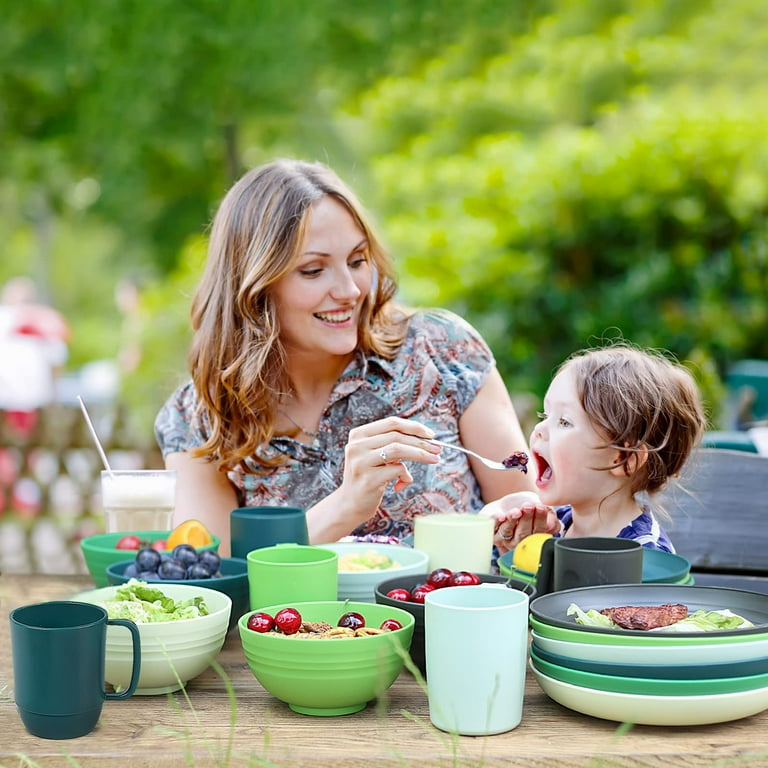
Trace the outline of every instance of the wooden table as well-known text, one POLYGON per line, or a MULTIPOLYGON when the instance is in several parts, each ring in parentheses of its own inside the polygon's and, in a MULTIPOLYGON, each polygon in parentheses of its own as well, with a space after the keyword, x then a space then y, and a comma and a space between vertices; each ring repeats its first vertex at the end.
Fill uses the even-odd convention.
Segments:
POLYGON ((529 673, 526 685, 523 721, 518 728, 504 734, 487 737, 454 737, 430 725, 426 695, 414 678, 405 671, 390 689, 386 698, 353 715, 325 718, 298 715, 263 690, 247 667, 236 630, 231 631, 218 660, 229 683, 225 684, 212 667, 187 685, 187 698, 180 692, 165 696, 136 696, 123 702, 106 702, 98 728, 86 737, 63 741, 43 740, 26 733, 13 703, 13 683, 8 614, 17 605, 67 597, 92 585, 88 576, 5 575, 0 577, 0 764, 5 768, 37 766, 155 768, 159 766, 193 766, 203 768, 254 766, 438 766, 455 768, 517 765, 529 768, 547 765, 583 766, 676 765, 768 765, 768 712, 723 725, 667 728, 642 726, 628 727, 575 713, 549 700, 529 673))

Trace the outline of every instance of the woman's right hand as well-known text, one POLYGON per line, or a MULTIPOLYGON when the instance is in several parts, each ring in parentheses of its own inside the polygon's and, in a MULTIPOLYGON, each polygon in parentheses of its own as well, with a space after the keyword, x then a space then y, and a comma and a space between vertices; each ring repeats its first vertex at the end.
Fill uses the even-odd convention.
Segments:
POLYGON ((360 504, 370 509, 372 513, 359 521, 367 520, 380 505, 385 490, 390 481, 395 481, 395 491, 401 491, 414 480, 403 461, 413 461, 431 464, 438 464, 441 448, 428 441, 435 436, 433 431, 418 422, 398 417, 389 417, 351 429, 345 452, 345 468, 341 489, 356 496, 360 504))
POLYGON ((438 464, 441 448, 428 441, 435 436, 431 430, 419 422, 398 417, 388 417, 351 429, 345 451, 345 464, 342 484, 335 492, 309 510, 310 539, 314 541, 338 539, 372 517, 380 505, 387 486, 394 481, 395 491, 401 491, 414 481, 404 462, 409 461, 431 464, 438 464), (333 524, 330 517, 330 508, 335 510, 333 524))

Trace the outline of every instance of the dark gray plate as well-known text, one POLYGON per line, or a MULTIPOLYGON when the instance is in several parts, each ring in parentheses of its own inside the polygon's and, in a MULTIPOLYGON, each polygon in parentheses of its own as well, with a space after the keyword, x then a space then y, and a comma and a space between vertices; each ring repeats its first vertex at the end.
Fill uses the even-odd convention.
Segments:
POLYGON ((587 587, 551 593, 534 599, 530 604, 530 614, 544 624, 574 630, 604 634, 637 636, 642 630, 615 629, 584 626, 576 622, 574 616, 567 616, 567 609, 571 603, 577 604, 583 611, 628 605, 639 606, 681 603, 687 606, 690 613, 700 609, 713 610, 727 609, 754 623, 756 627, 703 633, 699 632, 666 632, 662 629, 653 631, 652 635, 674 637, 700 637, 765 633, 768 628, 768 595, 744 590, 715 587, 706 587, 664 584, 631 584, 587 587))

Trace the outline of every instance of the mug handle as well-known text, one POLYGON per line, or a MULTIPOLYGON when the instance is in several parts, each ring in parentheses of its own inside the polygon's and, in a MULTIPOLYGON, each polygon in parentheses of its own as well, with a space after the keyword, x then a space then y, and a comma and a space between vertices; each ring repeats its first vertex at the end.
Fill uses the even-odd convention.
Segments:
POLYGON ((108 619, 107 624, 123 626, 130 630, 132 636, 133 660, 131 679, 129 685, 126 689, 118 693, 105 693, 105 699, 117 700, 125 699, 131 696, 135 691, 138 683, 141 665, 141 649, 140 636, 137 625, 132 621, 121 619, 108 619))
POLYGON ((536 591, 537 597, 553 592, 554 588, 554 548, 555 538, 550 538, 544 541, 541 551, 539 566, 536 577, 536 591))

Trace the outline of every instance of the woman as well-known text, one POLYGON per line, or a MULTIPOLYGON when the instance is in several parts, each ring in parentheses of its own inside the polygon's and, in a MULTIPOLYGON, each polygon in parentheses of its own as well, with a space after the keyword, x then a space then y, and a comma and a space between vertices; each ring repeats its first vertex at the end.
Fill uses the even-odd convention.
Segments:
MULTIPOLYGON (((306 509, 311 542, 333 541, 350 534, 408 535, 415 515, 454 511, 479 511, 484 504, 505 494, 534 488, 524 473, 493 471, 455 451, 444 451, 428 441, 433 437, 458 443, 498 460, 526 447, 519 421, 488 347, 474 329, 447 311, 414 312, 394 304, 396 288, 393 265, 371 228, 355 195, 325 166, 281 159, 248 172, 225 196, 213 221, 206 268, 192 304, 193 342, 189 358, 192 380, 178 389, 157 415, 156 434, 168 468, 178 470, 177 522, 197 517, 222 539, 221 553, 228 552, 229 511, 241 505, 293 505, 306 509)), ((514 536, 537 525, 533 514, 514 536)))

